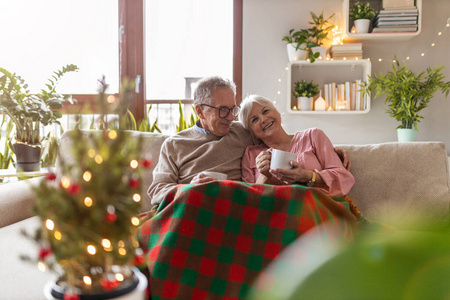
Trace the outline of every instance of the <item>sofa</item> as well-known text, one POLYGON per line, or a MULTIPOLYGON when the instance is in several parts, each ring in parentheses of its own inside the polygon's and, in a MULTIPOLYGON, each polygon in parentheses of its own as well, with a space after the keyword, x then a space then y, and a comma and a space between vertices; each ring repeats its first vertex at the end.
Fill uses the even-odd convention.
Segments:
MULTIPOLYGON (((444 143, 439 142, 416 142, 412 143, 389 143, 358 145, 336 145, 348 151, 351 161, 351 170, 356 182, 349 195, 364 216, 394 226, 399 230, 415 230, 438 231, 448 227, 450 212, 449 175, 449 163, 444 143)), ((47 272, 42 272, 35 266, 20 260, 19 255, 23 254, 36 255, 37 247, 19 233, 22 229, 31 232, 39 225, 37 217, 33 215, 31 208, 35 202, 31 187, 43 178, 34 178, 0 185, 0 295, 0 299, 44 299, 43 286, 54 276, 47 272)), ((145 151, 151 154, 153 159, 153 166, 144 177, 141 193, 146 196, 146 190, 152 180, 152 170, 158 161, 160 148, 167 135, 154 133, 130 132, 130 134, 145 136, 145 151)), ((58 160, 67 159, 70 147, 70 141, 65 133, 61 139, 58 160)), ((151 207, 150 199, 146 198, 143 209, 144 212, 151 207)), ((58 162, 55 170, 58 171, 58 162)))

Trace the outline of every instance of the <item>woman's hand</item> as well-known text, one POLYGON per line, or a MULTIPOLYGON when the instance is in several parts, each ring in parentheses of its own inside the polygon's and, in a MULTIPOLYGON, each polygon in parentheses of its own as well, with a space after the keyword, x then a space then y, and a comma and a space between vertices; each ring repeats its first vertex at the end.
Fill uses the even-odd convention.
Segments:
POLYGON ((257 169, 260 173, 268 178, 271 178, 272 176, 270 172, 270 165, 271 153, 267 151, 261 151, 256 158, 256 165, 257 169))
POLYGON ((310 176, 310 171, 305 170, 300 167, 300 164, 296 161, 291 161, 290 164, 294 167, 291 169, 281 169, 271 170, 270 173, 274 176, 286 183, 290 185, 296 183, 302 183, 306 182, 311 179, 307 176, 310 176))
POLYGON ((215 180, 214 178, 210 177, 206 177, 203 173, 199 173, 192 179, 190 183, 193 184, 197 184, 211 182, 215 180))

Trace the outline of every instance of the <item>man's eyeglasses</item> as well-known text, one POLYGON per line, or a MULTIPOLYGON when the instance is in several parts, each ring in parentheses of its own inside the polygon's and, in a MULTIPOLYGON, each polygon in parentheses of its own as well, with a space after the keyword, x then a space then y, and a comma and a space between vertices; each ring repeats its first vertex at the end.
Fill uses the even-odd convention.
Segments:
POLYGON ((233 117, 235 117, 238 115, 240 108, 240 107, 235 105, 230 108, 223 106, 218 107, 212 106, 205 104, 201 104, 201 105, 213 108, 219 110, 219 117, 222 118, 226 118, 229 114, 231 112, 233 117))

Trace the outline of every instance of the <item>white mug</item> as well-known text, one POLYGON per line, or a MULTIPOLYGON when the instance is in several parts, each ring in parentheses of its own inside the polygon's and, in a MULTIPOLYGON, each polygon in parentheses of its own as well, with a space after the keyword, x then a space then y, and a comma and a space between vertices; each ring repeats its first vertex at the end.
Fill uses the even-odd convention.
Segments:
POLYGON ((222 173, 218 172, 207 171, 203 171, 199 174, 203 174, 206 177, 210 177, 215 179, 218 180, 226 180, 227 178, 227 174, 222 173))
POLYGON ((271 156, 270 169, 274 170, 277 169, 291 169, 293 168, 291 164, 290 165, 290 161, 295 161, 297 157, 297 155, 293 153, 288 152, 276 149, 272 149, 268 152, 270 152, 273 154, 271 156))

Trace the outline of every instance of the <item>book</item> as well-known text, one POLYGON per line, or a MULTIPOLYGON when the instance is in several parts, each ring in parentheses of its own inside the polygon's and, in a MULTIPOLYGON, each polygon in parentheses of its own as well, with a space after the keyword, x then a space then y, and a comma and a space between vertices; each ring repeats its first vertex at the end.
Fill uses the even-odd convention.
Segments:
POLYGON ((401 9, 391 8, 393 9, 388 9, 380 10, 378 14, 380 15, 391 14, 396 13, 394 14, 403 13, 417 13, 418 15, 418 10, 417 8, 405 9, 401 9))
POLYGON ((346 54, 360 54, 364 52, 361 50, 354 50, 350 51, 342 50, 344 51, 338 50, 333 50, 331 51, 334 55, 334 53, 339 54, 339 53, 346 54))
POLYGON ((411 26, 405 25, 407 26, 391 26, 377 27, 373 29, 372 33, 387 32, 416 32, 417 30, 417 26, 415 25, 411 26))
POLYGON ((339 50, 339 51, 346 50, 362 50, 362 43, 355 43, 351 44, 344 44, 332 45, 331 48, 332 51, 339 50))
POLYGON ((382 21, 374 24, 375 27, 390 26, 395 26, 412 25, 417 25, 417 21, 394 21, 396 22, 391 21, 387 21, 387 22, 382 21))
POLYGON ((418 15, 416 14, 394 14, 390 15, 378 15, 374 20, 375 22, 379 20, 417 20, 418 15))

